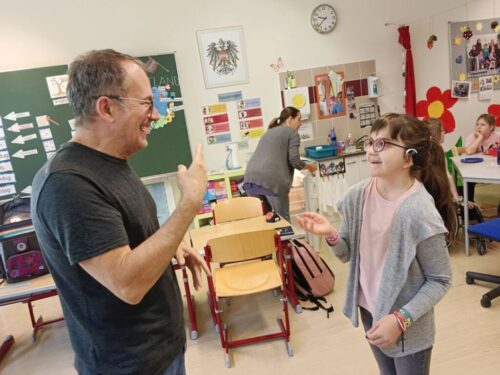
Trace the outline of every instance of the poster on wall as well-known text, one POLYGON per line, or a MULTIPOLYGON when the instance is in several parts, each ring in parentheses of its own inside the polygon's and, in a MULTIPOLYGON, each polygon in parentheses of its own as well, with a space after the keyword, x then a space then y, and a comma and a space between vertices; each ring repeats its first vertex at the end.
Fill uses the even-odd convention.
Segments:
POLYGON ((209 145, 221 143, 231 142, 231 136, 226 104, 216 104, 210 105, 202 106, 202 120, 206 137, 207 144, 209 145))
MULTIPOLYGON (((465 80, 471 81, 471 93, 478 92, 480 87, 479 78, 489 76, 496 76, 500 75, 500 40, 498 36, 500 33, 500 26, 497 19, 491 18, 489 19, 464 21, 456 22, 449 23, 449 37, 451 58, 450 61, 450 68, 451 80, 460 80, 460 77, 465 77, 465 80)), ((492 85, 494 90, 500 89, 500 81, 495 83, 495 79, 492 85)))
POLYGON ((237 101, 237 105, 239 124, 241 139, 258 138, 262 136, 264 132, 262 114, 261 103, 260 98, 254 98, 237 101))
POLYGON ((288 89, 283 91, 285 106, 290 106, 295 108, 301 111, 302 119, 307 119, 310 115, 310 107, 309 94, 308 87, 299 87, 297 88, 288 89))
POLYGON ((362 103, 364 104, 360 104, 359 108, 360 126, 362 128, 370 126, 374 123, 377 117, 377 113, 376 108, 374 103, 362 103))

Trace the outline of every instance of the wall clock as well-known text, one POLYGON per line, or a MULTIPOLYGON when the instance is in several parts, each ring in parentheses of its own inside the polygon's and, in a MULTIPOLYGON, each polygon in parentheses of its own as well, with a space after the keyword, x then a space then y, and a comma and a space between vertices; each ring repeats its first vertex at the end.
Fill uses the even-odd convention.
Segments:
POLYGON ((331 5, 327 4, 321 4, 316 7, 312 12, 310 22, 313 29, 319 33, 324 34, 331 32, 335 28, 337 21, 337 17, 336 13, 334 9, 331 5))

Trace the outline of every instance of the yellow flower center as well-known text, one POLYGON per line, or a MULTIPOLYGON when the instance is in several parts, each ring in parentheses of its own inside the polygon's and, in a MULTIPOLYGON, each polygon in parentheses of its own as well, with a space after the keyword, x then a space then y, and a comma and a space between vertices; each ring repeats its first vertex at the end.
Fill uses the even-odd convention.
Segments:
POLYGON ((444 111, 444 106, 442 102, 438 100, 437 100, 433 102, 428 106, 428 111, 429 117, 434 118, 440 118, 442 115, 444 111))

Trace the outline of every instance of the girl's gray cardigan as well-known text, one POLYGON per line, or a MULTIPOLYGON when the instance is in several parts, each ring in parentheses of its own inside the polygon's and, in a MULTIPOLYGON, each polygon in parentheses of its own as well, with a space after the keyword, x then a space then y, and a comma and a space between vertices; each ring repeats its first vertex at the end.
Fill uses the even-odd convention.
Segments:
MULTIPOLYGON (((451 270, 448 251, 445 241, 446 228, 430 194, 422 187, 402 202, 395 216, 389 239, 386 258, 375 309, 372 313, 374 322, 400 308, 406 309, 413 317, 414 323, 393 347, 382 349, 385 354, 392 357, 398 357, 418 352, 432 346, 434 342, 435 330, 433 307, 444 295, 451 285, 451 270)), ((363 203, 363 194, 369 180, 365 180, 352 187, 337 204, 343 220, 339 233, 341 238, 333 249, 336 256, 343 262, 350 262, 345 305, 343 312, 351 321, 354 326, 358 327, 359 253, 359 245, 362 221, 363 203)))

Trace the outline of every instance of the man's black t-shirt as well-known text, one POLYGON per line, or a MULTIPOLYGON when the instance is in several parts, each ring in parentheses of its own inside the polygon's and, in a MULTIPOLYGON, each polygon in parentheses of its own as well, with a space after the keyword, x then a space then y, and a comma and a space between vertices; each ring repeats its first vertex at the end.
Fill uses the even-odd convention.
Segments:
POLYGON ((71 341, 75 352, 75 366, 79 373, 84 375, 143 374, 154 375, 162 373, 182 351, 185 344, 185 335, 181 296, 173 269, 170 265, 162 276, 137 305, 130 305, 119 299, 81 268, 77 263, 127 244, 133 249, 147 239, 159 228, 154 201, 138 177, 126 162, 77 143, 67 143, 40 170, 34 178, 32 204, 33 222, 39 242, 58 290, 71 341))

